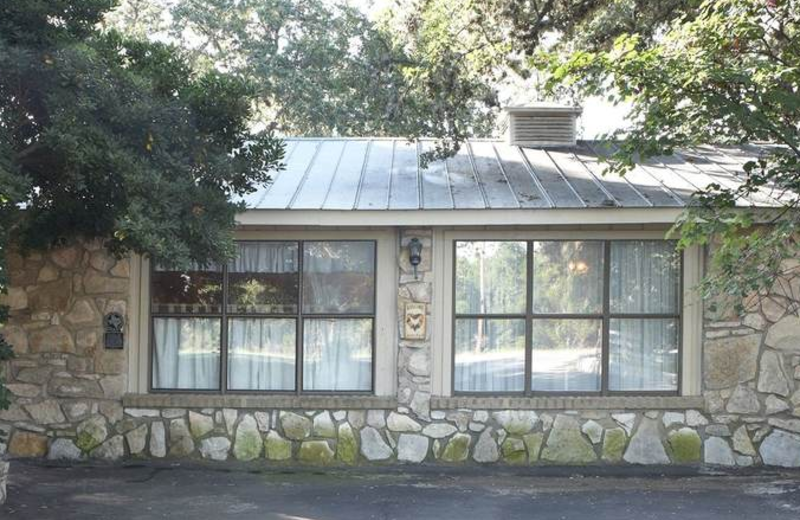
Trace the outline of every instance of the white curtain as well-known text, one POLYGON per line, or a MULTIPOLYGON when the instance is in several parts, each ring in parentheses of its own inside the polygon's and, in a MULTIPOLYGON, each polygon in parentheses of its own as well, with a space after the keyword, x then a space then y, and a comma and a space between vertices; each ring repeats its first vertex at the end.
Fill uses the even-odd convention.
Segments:
POLYGON ((674 242, 664 241, 616 241, 611 243, 610 290, 611 313, 676 313, 679 284, 678 276, 679 270, 674 242))
POLYGON ((336 391, 370 391, 372 384, 372 319, 306 319, 304 323, 303 340, 303 390, 336 391))
POLYGON ((610 390, 631 391, 635 390, 654 391, 673 391, 677 389, 677 319, 612 319, 610 324, 609 385, 610 390))
POLYGON ((303 310, 307 313, 327 314, 344 313, 372 313, 374 308, 374 262, 375 254, 373 242, 305 242, 303 254, 303 310))
POLYGON ((237 257, 229 262, 229 271, 241 273, 292 273, 297 271, 298 253, 297 243, 291 242, 238 242, 237 247, 237 257))
POLYGON ((455 391, 472 392, 517 392, 524 390, 525 352, 524 348, 525 322, 521 319, 458 319, 456 326, 456 343, 454 385, 455 391))
MULTIPOLYGON (((674 242, 664 241, 621 241, 612 243, 610 291, 612 313, 669 314, 678 313, 679 279, 679 264, 674 242)), ((610 324, 609 385, 611 390, 626 390, 665 391, 677 389, 677 319, 661 319, 655 318, 639 319, 612 319, 610 324)))
POLYGON ((228 320, 228 387, 233 390, 295 390, 295 377, 296 323, 294 319, 236 319, 228 320))
POLYGON ((221 324, 219 318, 154 318, 153 387, 159 389, 219 389, 219 369, 221 324))

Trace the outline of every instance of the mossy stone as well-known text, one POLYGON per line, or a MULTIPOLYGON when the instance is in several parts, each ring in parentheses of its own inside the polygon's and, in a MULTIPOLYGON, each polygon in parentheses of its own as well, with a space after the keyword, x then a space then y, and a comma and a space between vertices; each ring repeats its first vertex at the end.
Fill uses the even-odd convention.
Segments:
POLYGON ((265 454, 267 459, 275 461, 287 460, 292 457, 292 445, 291 441, 284 439, 276 431, 270 431, 264 440, 265 454))
POLYGON ((524 440, 516 437, 507 437, 501 447, 504 461, 507 463, 516 465, 525 464, 527 459, 527 455, 524 440))
POLYGON ((607 462, 619 462, 622 460, 627 443, 627 436, 625 430, 622 428, 613 428, 605 431, 602 452, 602 459, 607 462))
POLYGON ((280 423, 284 434, 287 438, 295 440, 300 440, 304 439, 310 435, 312 427, 312 422, 307 418, 291 412, 281 412, 280 417, 280 423))
POLYGON ((538 461, 544 437, 544 433, 539 432, 535 433, 531 433, 522 437, 528 453, 528 459, 529 463, 534 463, 538 461))
POLYGON ((103 443, 108 435, 108 432, 105 420, 100 416, 94 416, 82 422, 77 428, 77 434, 75 444, 81 451, 88 452, 103 443))
POLYGON ((246 461, 253 460, 259 457, 261 453, 263 442, 255 420, 251 414, 246 414, 241 420, 236 430, 233 453, 236 458, 241 461, 246 461))
POLYGON ((334 453, 326 441, 319 440, 317 441, 305 441, 301 443, 298 455, 298 460, 303 463, 317 465, 327 465, 333 462, 334 458, 334 453))
POLYGON ((446 462, 461 462, 467 459, 469 453, 469 449, 471 441, 471 437, 467 434, 460 433, 454 435, 447 444, 441 456, 441 459, 446 462))
POLYGON ((357 440, 352 428, 349 424, 345 423, 340 425, 338 431, 338 439, 336 456, 338 460, 347 464, 353 464, 357 461, 358 451, 358 445, 357 440))
POLYGON ((678 463, 690 463, 699 462, 701 458, 701 448, 702 444, 701 439, 697 432, 690 428, 682 428, 678 430, 670 432, 668 436, 668 441, 673 462, 678 463))
POLYGON ((574 417, 565 415, 557 415, 541 456, 545 460, 561 464, 583 464, 596 461, 597 456, 592 445, 584 438, 578 422, 574 417))

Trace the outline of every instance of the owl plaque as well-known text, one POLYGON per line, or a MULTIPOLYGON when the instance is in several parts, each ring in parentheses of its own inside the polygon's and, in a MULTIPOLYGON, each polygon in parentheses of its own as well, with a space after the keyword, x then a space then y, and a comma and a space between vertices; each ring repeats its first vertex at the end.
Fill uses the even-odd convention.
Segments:
POLYGON ((423 303, 412 303, 410 302, 405 304, 404 333, 404 339, 409 339, 414 340, 425 339, 426 335, 426 305, 423 303))

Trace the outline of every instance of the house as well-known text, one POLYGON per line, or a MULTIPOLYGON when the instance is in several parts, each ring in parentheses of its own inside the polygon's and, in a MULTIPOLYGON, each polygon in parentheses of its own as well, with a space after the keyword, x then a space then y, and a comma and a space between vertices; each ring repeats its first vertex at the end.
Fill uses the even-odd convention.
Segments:
MULTIPOLYGON (((677 254, 665 234, 698 189, 711 183, 738 186, 742 163, 760 152, 754 147, 704 147, 642 162, 624 177, 603 175, 603 144, 575 140, 575 110, 540 106, 511 110, 510 140, 472 140, 447 161, 424 162, 432 142, 397 139, 287 139, 287 166, 270 185, 246 198, 249 209, 239 216, 238 257, 225 266, 177 273, 140 257, 115 260, 98 243, 86 241, 10 260, 12 319, 4 331, 19 353, 6 370, 14 404, 0 415, 11 455, 60 459, 146 457, 264 460, 273 463, 687 464, 800 466, 800 286, 797 278, 777 279, 771 293, 741 317, 726 302, 702 302, 694 290, 710 252, 696 246, 677 254)), ((771 193, 762 193, 743 203, 774 206, 771 193)))

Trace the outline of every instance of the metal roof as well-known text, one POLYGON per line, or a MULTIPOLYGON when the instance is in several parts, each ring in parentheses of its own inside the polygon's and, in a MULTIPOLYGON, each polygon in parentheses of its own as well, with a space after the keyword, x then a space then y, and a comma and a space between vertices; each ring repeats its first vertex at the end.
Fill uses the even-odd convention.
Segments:
MULTIPOLYGON (((275 174, 271 183, 244 198, 248 209, 285 210, 422 210, 608 208, 680 208, 686 206, 693 192, 714 182, 725 187, 738 187, 744 178, 743 163, 759 156, 760 149, 752 146, 733 147, 705 146, 680 152, 668 157, 655 157, 638 164, 624 176, 603 174, 605 166, 599 159, 610 151, 608 145, 591 141, 579 141, 577 146, 568 148, 522 148, 497 140, 469 140, 454 157, 420 166, 419 155, 433 148, 433 140, 410 141, 398 138, 287 138, 285 169, 275 174)), ((738 203, 742 205, 777 206, 776 196, 764 190, 738 203)))

